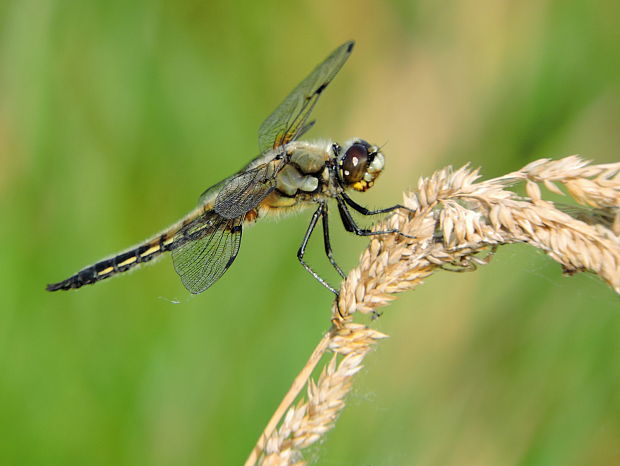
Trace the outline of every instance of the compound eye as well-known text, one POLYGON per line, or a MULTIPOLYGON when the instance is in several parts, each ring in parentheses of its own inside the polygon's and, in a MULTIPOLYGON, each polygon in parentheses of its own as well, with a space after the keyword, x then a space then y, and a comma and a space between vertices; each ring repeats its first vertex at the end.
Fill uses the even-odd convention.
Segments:
POLYGON ((346 184, 352 184, 358 182, 363 179, 365 172, 366 174, 368 163, 368 152, 367 147, 360 143, 356 143, 349 147, 344 156, 342 162, 342 171, 344 180, 346 184))

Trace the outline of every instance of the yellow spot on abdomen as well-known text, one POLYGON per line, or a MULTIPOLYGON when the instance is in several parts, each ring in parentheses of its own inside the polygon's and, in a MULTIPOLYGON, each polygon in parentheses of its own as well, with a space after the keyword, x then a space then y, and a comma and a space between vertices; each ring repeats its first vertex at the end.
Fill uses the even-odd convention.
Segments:
POLYGON ((116 265, 119 267, 122 267, 133 263, 135 262, 137 258, 134 256, 135 257, 131 257, 122 262, 116 265))
POLYGON ((156 246, 153 246, 143 253, 142 253, 140 257, 144 257, 159 251, 160 248, 159 245, 154 245, 156 246))
POLYGON ((98 272, 97 275, 100 276, 105 275, 113 271, 114 269, 113 267, 109 267, 103 270, 98 272))

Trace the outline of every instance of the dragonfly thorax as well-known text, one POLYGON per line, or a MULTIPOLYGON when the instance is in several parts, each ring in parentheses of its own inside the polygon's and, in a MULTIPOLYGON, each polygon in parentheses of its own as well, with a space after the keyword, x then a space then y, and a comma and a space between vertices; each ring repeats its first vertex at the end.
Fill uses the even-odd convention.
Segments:
POLYGON ((367 142, 361 139, 355 139, 347 142, 338 155, 338 174, 345 188, 351 188, 357 191, 365 191, 373 186, 375 180, 383 170, 384 166, 384 157, 377 146, 372 146, 367 142))

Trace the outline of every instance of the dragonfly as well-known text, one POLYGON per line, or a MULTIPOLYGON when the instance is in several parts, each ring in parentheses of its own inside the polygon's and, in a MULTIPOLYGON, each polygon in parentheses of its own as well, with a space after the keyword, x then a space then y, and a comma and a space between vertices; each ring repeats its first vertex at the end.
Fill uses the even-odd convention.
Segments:
POLYGON ((169 252, 175 269, 185 287, 193 294, 199 294, 214 284, 229 268, 237 257, 244 228, 262 218, 297 212, 312 206, 316 207, 297 253, 297 258, 303 266, 318 282, 337 295, 338 291, 310 267, 304 259, 308 242, 319 220, 322 224, 324 248, 327 258, 341 277, 346 276, 335 260, 330 242, 328 214, 328 200, 335 200, 344 229, 360 236, 402 233, 397 230, 376 231, 359 227, 351 213, 351 209, 363 215, 375 215, 406 207, 398 204, 384 209, 370 210, 355 202, 345 191, 351 190, 363 192, 372 187, 384 168, 385 158, 379 147, 356 137, 341 145, 332 141, 307 142, 299 140, 315 124, 309 117, 320 97, 352 53, 355 41, 348 41, 336 49, 303 80, 262 123, 259 129, 259 155, 238 172, 209 188, 201 195, 197 207, 172 226, 138 245, 88 266, 63 281, 47 285, 48 291, 77 289, 125 272, 169 252))

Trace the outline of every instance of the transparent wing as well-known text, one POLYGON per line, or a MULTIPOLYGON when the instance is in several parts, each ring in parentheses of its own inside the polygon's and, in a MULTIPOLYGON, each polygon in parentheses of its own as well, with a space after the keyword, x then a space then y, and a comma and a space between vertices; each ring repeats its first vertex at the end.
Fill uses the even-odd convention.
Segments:
POLYGON ((173 242, 171 253, 175 269, 185 287, 193 294, 198 294, 204 291, 219 279, 234 261, 239 250, 242 234, 242 225, 243 217, 234 219, 226 219, 212 211, 206 213, 181 229, 173 242))
POLYGON ((555 203, 556 208, 578 220, 591 225, 601 225, 609 229, 613 229, 614 225, 620 224, 620 209, 614 207, 602 208, 594 208, 585 206, 571 205, 560 203, 555 203))
POLYGON ((230 219, 242 216, 255 207, 267 196, 275 189, 276 180, 276 176, 282 164, 279 159, 242 172, 225 181, 215 199, 214 209, 218 214, 227 219, 230 219))
POLYGON ((310 126, 304 125, 319 97, 344 64, 353 50, 354 42, 350 41, 340 46, 324 61, 319 65, 297 86, 262 124, 259 129, 259 148, 261 153, 289 142, 296 139, 302 131, 308 130, 310 126))
POLYGON ((200 195, 198 203, 200 205, 212 200, 215 198, 225 184, 235 176, 233 176, 221 181, 214 185, 208 188, 200 195))

